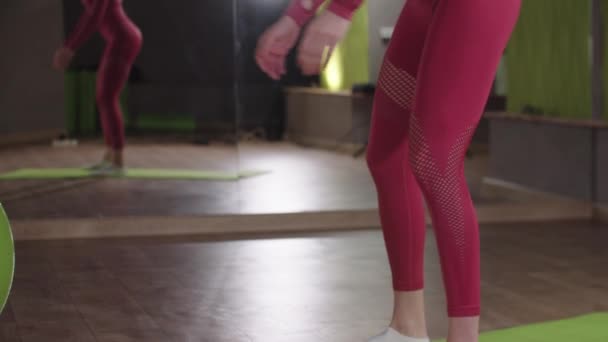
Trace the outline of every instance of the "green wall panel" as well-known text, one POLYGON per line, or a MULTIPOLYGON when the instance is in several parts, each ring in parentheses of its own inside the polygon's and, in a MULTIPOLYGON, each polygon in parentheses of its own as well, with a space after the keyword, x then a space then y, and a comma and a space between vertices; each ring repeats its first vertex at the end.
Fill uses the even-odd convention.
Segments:
POLYGON ((66 124, 67 132, 72 135, 79 131, 78 121, 77 117, 79 112, 79 103, 78 99, 79 95, 79 81, 78 83, 79 75, 77 72, 70 71, 65 73, 64 81, 65 93, 65 104, 66 124))
POLYGON ((350 29, 345 38, 336 48, 326 68, 321 76, 321 84, 323 88, 331 90, 341 90, 350 89, 355 83, 369 83, 369 57, 368 50, 369 46, 368 33, 368 15, 367 2, 364 3, 353 18, 350 29))
POLYGON ((589 25, 590 13, 589 2, 585 0, 524 0, 520 19, 507 50, 507 75, 508 107, 509 111, 520 112, 523 106, 530 105, 543 110, 547 115, 568 118, 591 118, 591 112, 589 37, 589 25))

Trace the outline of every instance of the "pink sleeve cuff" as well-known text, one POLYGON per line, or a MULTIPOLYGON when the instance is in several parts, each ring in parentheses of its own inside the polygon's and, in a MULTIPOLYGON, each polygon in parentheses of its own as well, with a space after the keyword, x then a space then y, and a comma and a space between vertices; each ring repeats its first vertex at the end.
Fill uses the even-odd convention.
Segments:
POLYGON ((357 10, 360 6, 363 0, 333 0, 329 6, 328 10, 339 16, 344 18, 348 20, 351 20, 357 10))
MULTIPOLYGON (((298 26, 302 26, 316 14, 317 10, 326 0, 293 0, 284 15, 291 17, 296 22, 298 26)), ((361 4, 363 0, 332 0, 328 7, 328 10, 345 19, 351 20, 354 14, 361 4)))
POLYGON ((303 26, 309 19, 315 15, 317 10, 325 1, 323 0, 294 0, 286 11, 285 15, 290 17, 296 22, 298 26, 303 26))

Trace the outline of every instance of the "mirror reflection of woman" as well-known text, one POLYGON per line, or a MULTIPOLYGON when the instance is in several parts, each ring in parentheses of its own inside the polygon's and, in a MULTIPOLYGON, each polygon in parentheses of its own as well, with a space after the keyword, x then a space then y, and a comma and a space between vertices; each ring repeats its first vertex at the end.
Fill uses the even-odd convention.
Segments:
MULTIPOLYGON (((465 153, 485 106, 501 56, 519 15, 521 0, 407 0, 395 29, 383 63, 376 91, 367 161, 377 188, 382 226, 393 278, 394 300, 393 318, 388 329, 369 342, 400 342, 429 341, 426 326, 423 295, 425 230, 424 197, 430 210, 441 262, 449 320, 448 342, 478 342, 480 310, 480 257, 478 224, 464 174, 465 153)), ((298 51, 298 63, 304 74, 318 74, 327 61, 323 59, 347 33, 353 15, 362 0, 331 0, 328 8, 314 19, 304 32, 298 51)), ((257 65, 271 78, 279 80, 285 72, 285 58, 296 43, 303 26, 317 11, 323 0, 295 0, 284 15, 259 38, 256 54, 257 65)))
POLYGON ((134 62, 140 51, 142 43, 142 35, 138 28, 127 15, 123 9, 122 0, 82 0, 85 10, 74 29, 70 34, 63 46, 56 51, 53 62, 54 68, 64 71, 68 68, 76 51, 83 46, 95 32, 99 32, 106 42, 106 46, 101 61, 98 72, 96 90, 96 100, 101 120, 106 147, 106 151, 102 161, 91 169, 100 173, 108 173, 121 172, 124 165, 123 151, 125 144, 125 138, 123 116, 119 101, 120 94, 128 80, 129 74, 134 62))

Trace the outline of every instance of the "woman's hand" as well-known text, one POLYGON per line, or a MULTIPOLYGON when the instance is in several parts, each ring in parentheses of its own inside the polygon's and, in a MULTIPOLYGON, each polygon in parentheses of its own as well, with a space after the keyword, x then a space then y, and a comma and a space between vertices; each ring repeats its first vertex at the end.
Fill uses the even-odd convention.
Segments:
POLYGON ((330 11, 325 11, 313 20, 305 32, 298 51, 298 64, 305 75, 312 75, 319 74, 328 62, 335 47, 345 36, 350 26, 350 21, 337 15, 330 11))
POLYGON ((265 31, 258 41, 255 58, 258 65, 268 76, 275 80, 279 80, 286 71, 285 64, 285 60, 290 50, 295 46, 301 30, 294 20, 287 16, 283 16, 282 18, 265 31))
POLYGON ((62 48, 57 49, 54 56, 53 63, 53 67, 58 70, 61 71, 65 71, 69 66, 74 56, 74 52, 70 49, 65 47, 60 47, 62 48))

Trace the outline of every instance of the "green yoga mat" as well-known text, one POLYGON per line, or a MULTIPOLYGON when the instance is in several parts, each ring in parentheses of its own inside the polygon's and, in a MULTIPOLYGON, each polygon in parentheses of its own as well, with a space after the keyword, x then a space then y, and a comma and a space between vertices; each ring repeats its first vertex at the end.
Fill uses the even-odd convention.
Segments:
POLYGON ((0 314, 3 310, 9 295, 13 279, 14 271, 14 265, 15 261, 14 256, 14 246, 12 234, 8 219, 0 203, 0 314))
MULTIPOLYGON (((169 169, 153 169, 133 168, 131 169, 126 169, 125 173, 103 177, 135 179, 154 179, 177 180, 199 180, 222 181, 235 181, 268 173, 268 171, 245 171, 237 173, 213 171, 169 169)), ((73 179, 99 177, 99 176, 86 169, 74 168, 60 168, 38 169, 29 168, 27 169, 21 169, 6 173, 0 175, 0 180, 64 179, 73 179)))
MULTIPOLYGON (((597 342, 604 342, 608 341, 608 313, 597 313, 574 318, 551 322, 542 323, 483 333, 480 337, 480 342, 570 342, 574 341, 597 342)), ((442 342, 443 340, 435 342, 442 342)))

